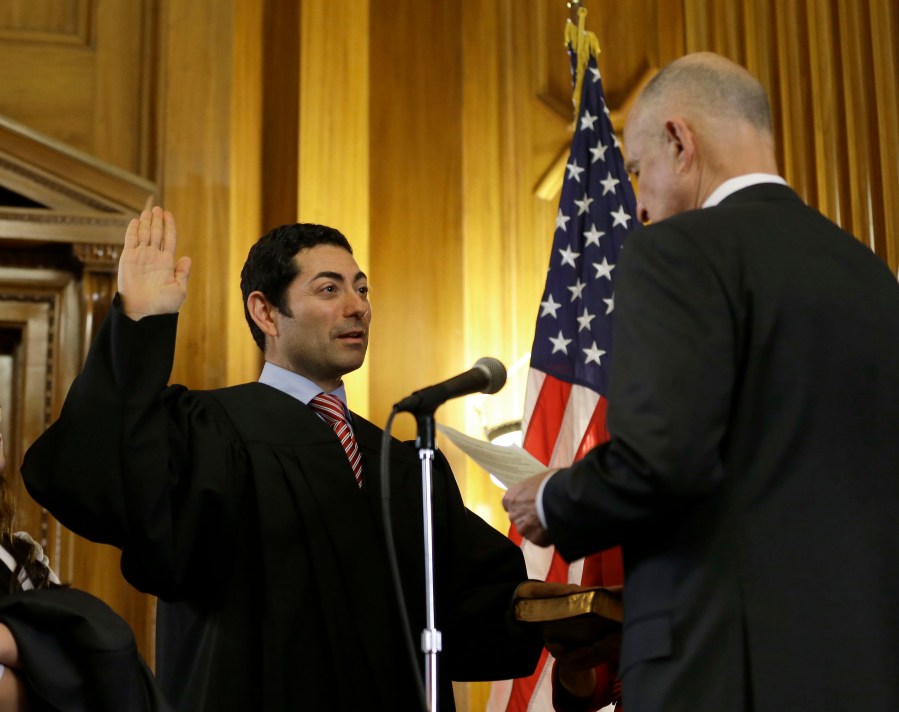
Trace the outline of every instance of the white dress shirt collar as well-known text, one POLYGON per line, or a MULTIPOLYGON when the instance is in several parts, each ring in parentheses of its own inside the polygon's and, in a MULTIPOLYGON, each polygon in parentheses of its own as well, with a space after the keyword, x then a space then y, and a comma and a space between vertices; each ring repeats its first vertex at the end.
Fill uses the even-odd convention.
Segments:
POLYGON ((739 176, 726 180, 717 187, 703 204, 703 208, 714 206, 718 204, 725 198, 741 189, 758 184, 769 183, 774 183, 787 185, 786 181, 781 177, 775 174, 759 173, 752 173, 739 176))

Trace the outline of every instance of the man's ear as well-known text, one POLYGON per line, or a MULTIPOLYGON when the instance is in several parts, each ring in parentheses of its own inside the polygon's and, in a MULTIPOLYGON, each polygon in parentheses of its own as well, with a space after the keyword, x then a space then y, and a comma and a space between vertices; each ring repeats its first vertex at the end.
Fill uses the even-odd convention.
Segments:
POLYGON ((258 291, 252 291, 247 298, 247 308, 248 312, 255 323, 264 334, 269 337, 276 337, 278 334, 278 330, 274 315, 277 310, 268 300, 262 292, 258 291))
POLYGON ((668 148, 671 152, 671 156, 677 165, 677 173, 686 173, 692 165, 696 152, 696 146, 693 134, 686 122, 680 117, 673 117, 665 122, 665 129, 668 148))

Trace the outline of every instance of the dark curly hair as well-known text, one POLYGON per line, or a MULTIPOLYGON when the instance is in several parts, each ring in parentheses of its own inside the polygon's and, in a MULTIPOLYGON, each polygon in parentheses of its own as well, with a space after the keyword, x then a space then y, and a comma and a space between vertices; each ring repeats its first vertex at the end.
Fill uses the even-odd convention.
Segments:
POLYGON ((294 257, 301 250, 324 244, 340 247, 352 254, 352 247, 344 235, 334 228, 310 223, 297 223, 278 226, 260 238, 251 248, 241 273, 241 287, 245 316, 255 341, 264 354, 265 346, 264 334, 254 322, 247 307, 248 296, 255 291, 259 291, 282 313, 291 316, 286 298, 288 288, 299 272, 294 257))

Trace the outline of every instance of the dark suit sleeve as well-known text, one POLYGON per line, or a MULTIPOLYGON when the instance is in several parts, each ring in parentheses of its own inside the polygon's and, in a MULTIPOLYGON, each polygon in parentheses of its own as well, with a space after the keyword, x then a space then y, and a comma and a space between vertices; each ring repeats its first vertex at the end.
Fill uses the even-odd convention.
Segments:
POLYGON ((167 712, 171 709, 159 691, 152 674, 138 653, 132 633, 127 624, 101 601, 83 592, 71 589, 51 589, 14 594, 0 599, 0 620, 9 627, 16 641, 23 669, 22 673, 36 709, 68 712, 167 712))
POLYGON ((464 507, 460 493, 448 465, 443 461, 444 467, 438 468, 444 478, 449 525, 447 535, 451 552, 451 573, 447 588, 451 593, 443 635, 444 645, 441 660, 452 680, 495 680, 526 676, 533 672, 542 647, 542 640, 537 629, 517 622, 513 617, 514 591, 528 577, 520 548, 478 516, 464 507))
POLYGON ((167 315, 132 321, 121 312, 117 299, 98 332, 81 375, 73 383, 58 420, 29 448, 21 471, 30 494, 66 526, 89 539, 122 548, 122 571, 135 587, 165 597, 178 597, 192 587, 214 587, 227 569, 226 532, 233 530, 246 465, 243 451, 223 413, 210 400, 195 396, 180 387, 165 388, 172 364, 177 316, 167 315))
POLYGON ((629 536, 646 530, 649 524, 658 525, 691 500, 715 490, 721 483, 723 471, 719 453, 727 424, 732 388, 740 365, 736 362, 734 305, 722 285, 720 274, 694 240, 666 225, 656 225, 632 236, 624 250, 616 287, 614 357, 608 419, 611 441, 591 451, 577 464, 552 476, 545 489, 543 502, 549 528, 558 549, 569 560, 621 543, 629 536))

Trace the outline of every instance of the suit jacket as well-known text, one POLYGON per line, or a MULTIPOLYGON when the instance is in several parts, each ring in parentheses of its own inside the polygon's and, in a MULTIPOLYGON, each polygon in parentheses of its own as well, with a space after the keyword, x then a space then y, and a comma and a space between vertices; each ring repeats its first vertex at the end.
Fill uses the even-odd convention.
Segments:
POLYGON ((569 559, 622 543, 625 568, 625 626, 622 653, 623 699, 629 712, 778 710, 802 712, 853 709, 899 710, 899 519, 899 285, 886 266, 864 246, 803 203, 791 189, 768 183, 740 190, 716 207, 685 213, 633 233, 622 255, 616 287, 615 354, 608 419, 612 440, 548 482, 543 501, 550 531, 562 555, 569 559))
MULTIPOLYGON (((85 537, 122 547, 122 572, 135 587, 159 595, 157 670, 161 685, 178 710, 194 712, 257 709, 391 710, 416 708, 414 666, 401 635, 402 621, 388 573, 380 511, 381 429, 354 415, 354 427, 364 459, 365 488, 359 490, 337 436, 308 406, 259 382, 207 392, 165 387, 171 365, 176 317, 156 317, 132 323, 115 306, 98 334, 84 370, 71 389, 60 418, 27 453, 23 473, 31 493, 65 524, 85 537)), ((527 575, 519 549, 465 508, 450 469, 440 460, 434 474, 434 507, 437 626, 444 636, 438 677, 442 709, 454 709, 450 679, 489 679, 528 674, 535 664, 541 643, 511 619, 512 592, 527 575)), ((417 451, 394 440, 391 452, 391 510, 414 652, 424 623, 421 479, 417 451)))

